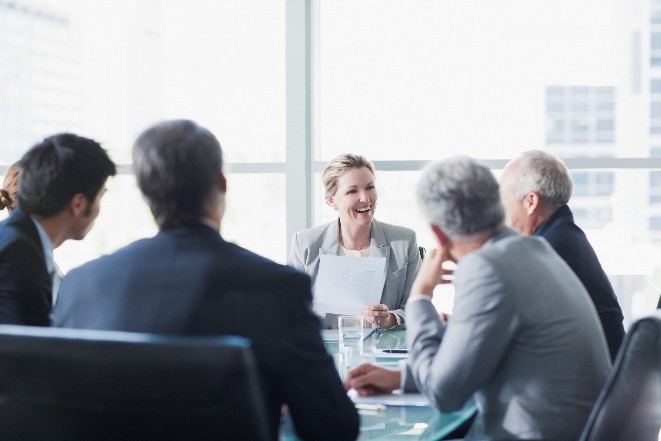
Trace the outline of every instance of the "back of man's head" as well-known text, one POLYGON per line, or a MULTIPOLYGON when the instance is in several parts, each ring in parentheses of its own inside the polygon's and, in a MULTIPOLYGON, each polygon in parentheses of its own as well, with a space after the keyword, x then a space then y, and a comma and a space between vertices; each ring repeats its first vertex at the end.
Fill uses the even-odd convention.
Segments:
POLYGON ((486 165, 466 156, 458 156, 431 164, 424 170, 418 185, 417 192, 418 201, 422 211, 427 220, 440 228, 448 235, 457 239, 468 238, 479 233, 495 231, 502 223, 504 218, 504 211, 500 199, 498 183, 490 170, 486 165))
POLYGON ((552 154, 539 150, 530 150, 521 154, 514 184, 517 199, 521 199, 531 192, 536 192, 549 209, 554 210, 568 203, 573 191, 573 184, 568 170, 564 163, 552 154))
POLYGON ((133 149, 133 162, 138 184, 160 228, 170 228, 195 223, 204 217, 207 203, 219 189, 219 181, 222 165, 222 156, 220 144, 210 131, 189 120, 172 120, 158 123, 144 131, 137 139, 133 149))
POLYGON ((116 167, 103 148, 94 140, 69 133, 63 133, 48 137, 30 149, 20 160, 20 174, 18 198, 20 208, 29 214, 45 217, 53 216, 62 211, 76 194, 83 194, 91 205, 108 178, 116 174, 116 167))

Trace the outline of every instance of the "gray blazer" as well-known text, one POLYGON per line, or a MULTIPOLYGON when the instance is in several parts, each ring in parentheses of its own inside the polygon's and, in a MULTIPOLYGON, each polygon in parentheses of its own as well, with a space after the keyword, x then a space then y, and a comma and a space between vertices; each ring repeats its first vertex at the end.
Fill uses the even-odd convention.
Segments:
MULTIPOLYGON (((414 278, 417 273, 420 263, 420 255, 414 231, 410 229, 383 223, 373 219, 371 229, 370 257, 386 257, 385 273, 385 283, 380 302, 388 306, 391 312, 399 317, 402 323, 406 322, 404 310, 414 278)), ((291 251, 288 260, 288 265, 305 272, 311 277, 314 284, 319 268, 320 255, 340 255, 339 230, 339 219, 327 224, 301 231, 295 234, 292 241, 291 251)))
POLYGON ((461 259, 455 272, 455 303, 452 316, 447 326, 443 327, 430 300, 417 298, 409 302, 407 310, 411 373, 419 389, 442 411, 457 410, 472 394, 478 408, 477 417, 466 439, 546 439, 569 440, 578 438, 611 367, 607 345, 595 308, 582 284, 572 271, 544 240, 532 237, 523 237, 506 228, 478 249, 461 259))

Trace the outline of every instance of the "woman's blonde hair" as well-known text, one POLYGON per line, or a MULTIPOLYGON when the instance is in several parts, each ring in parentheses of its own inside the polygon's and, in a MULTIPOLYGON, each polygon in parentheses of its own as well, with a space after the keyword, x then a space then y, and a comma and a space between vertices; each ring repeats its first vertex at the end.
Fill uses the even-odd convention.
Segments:
POLYGON ((338 187, 338 179, 349 169, 359 169, 365 167, 375 176, 374 166, 373 163, 361 155, 353 154, 341 154, 333 159, 327 164, 322 173, 322 181, 325 192, 325 197, 327 198, 335 195, 338 187))
POLYGON ((7 168, 2 189, 0 189, 0 210, 5 209, 5 208, 10 212, 16 207, 18 199, 17 198, 19 183, 20 170, 17 161, 7 168))

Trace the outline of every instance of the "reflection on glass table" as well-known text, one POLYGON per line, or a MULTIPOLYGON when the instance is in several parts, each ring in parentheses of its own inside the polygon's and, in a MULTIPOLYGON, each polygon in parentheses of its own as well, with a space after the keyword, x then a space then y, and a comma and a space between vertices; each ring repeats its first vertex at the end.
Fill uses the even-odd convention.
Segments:
MULTIPOLYGON (((398 396, 386 395, 370 397, 366 399, 354 398, 360 417, 360 432, 358 440, 376 439, 385 440, 436 440, 444 438, 470 419, 476 412, 475 404, 471 399, 460 409, 454 412, 441 413, 431 407, 426 399, 417 394, 406 394, 398 396)), ((363 343, 362 350, 356 350, 356 348, 340 349, 337 330, 324 331, 322 336, 328 352, 332 355, 341 378, 343 379, 349 370, 362 363, 370 363, 396 370, 404 357, 381 356, 379 351, 373 349, 406 349, 406 331, 399 330, 372 332, 363 343)), ((292 441, 297 440, 289 417, 284 415, 280 437, 280 441, 292 441)))

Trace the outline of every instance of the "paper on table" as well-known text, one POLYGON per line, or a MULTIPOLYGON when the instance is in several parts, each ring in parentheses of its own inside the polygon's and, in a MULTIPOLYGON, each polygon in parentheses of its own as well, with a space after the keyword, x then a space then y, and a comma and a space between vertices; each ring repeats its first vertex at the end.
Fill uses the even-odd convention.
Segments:
POLYGON ((315 282, 314 301, 314 309, 317 314, 324 315, 328 313, 356 315, 368 305, 379 304, 385 277, 385 257, 357 257, 326 255, 321 255, 318 274, 315 282))
POLYGON ((349 396, 355 404, 381 405, 390 406, 413 406, 420 407, 429 406, 430 404, 429 400, 424 395, 417 393, 400 393, 396 392, 391 394, 383 394, 367 396, 359 396, 355 391, 351 390, 348 394, 349 396))
POLYGON ((338 329, 322 329, 321 332, 322 339, 323 341, 334 342, 339 342, 339 333, 338 329))

